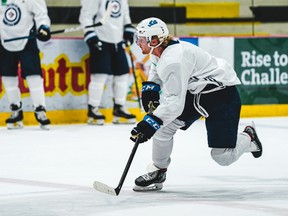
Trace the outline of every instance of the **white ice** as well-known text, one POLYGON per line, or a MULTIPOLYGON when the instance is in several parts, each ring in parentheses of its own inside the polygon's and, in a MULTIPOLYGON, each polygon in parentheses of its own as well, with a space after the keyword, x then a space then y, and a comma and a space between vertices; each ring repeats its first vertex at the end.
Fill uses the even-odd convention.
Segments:
MULTIPOLYGON (((93 189, 92 184, 96 180, 113 187, 117 186, 133 146, 129 139, 130 131, 134 125, 117 125, 89 126, 84 124, 52 126, 50 131, 43 131, 37 126, 29 127, 19 130, 8 130, 4 127, 0 127, 0 216, 153 216, 157 215, 172 216, 288 216, 288 117, 280 118, 257 118, 253 119, 264 148, 263 156, 257 160, 248 152, 231 166, 223 167, 216 164, 210 156, 210 150, 207 146, 205 125, 202 120, 196 122, 186 131, 180 131, 176 134, 171 166, 169 168, 163 190, 150 193, 138 193, 131 190, 134 185, 134 179, 140 175, 146 173, 146 167, 151 161, 151 141, 140 145, 138 149, 119 196, 113 196, 101 193, 93 189)), ((243 130, 244 126, 252 120, 244 118, 240 120, 239 131, 243 130)))

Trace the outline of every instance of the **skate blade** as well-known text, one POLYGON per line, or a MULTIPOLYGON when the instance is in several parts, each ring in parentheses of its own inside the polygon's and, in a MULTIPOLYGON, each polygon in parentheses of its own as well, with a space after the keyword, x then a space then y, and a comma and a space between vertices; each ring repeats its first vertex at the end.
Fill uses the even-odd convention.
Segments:
POLYGON ((16 129, 22 129, 23 127, 23 122, 21 121, 14 123, 7 123, 7 129, 13 129, 11 130, 16 129))
POLYGON ((136 119, 135 118, 129 119, 128 119, 121 117, 114 117, 112 123, 115 124, 134 124, 136 123, 136 119))
POLYGON ((40 125, 40 128, 43 130, 50 130, 50 125, 40 125))
POLYGON ((104 120, 102 119, 98 119, 88 118, 88 123, 87 121, 88 125, 104 125, 104 120))
POLYGON ((152 184, 148 186, 144 187, 135 185, 133 189, 133 191, 138 192, 144 192, 157 191, 161 190, 163 188, 163 184, 161 183, 156 183, 152 184))

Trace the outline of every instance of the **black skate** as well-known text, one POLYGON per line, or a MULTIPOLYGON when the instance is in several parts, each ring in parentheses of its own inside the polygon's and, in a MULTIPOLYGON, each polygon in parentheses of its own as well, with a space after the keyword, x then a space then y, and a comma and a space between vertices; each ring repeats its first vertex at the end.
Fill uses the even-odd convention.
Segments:
POLYGON ((104 124, 105 116, 104 116, 99 112, 98 108, 94 107, 93 106, 88 104, 88 124, 91 125, 102 125, 104 124))
POLYGON ((166 173, 167 169, 161 169, 152 172, 148 172, 147 174, 142 175, 135 179, 135 185, 133 189, 134 191, 139 192, 155 191, 160 190, 163 188, 163 184, 162 184, 166 179, 166 173))
POLYGON ((259 151, 251 152, 254 157, 257 158, 261 157, 263 151, 261 142, 260 141, 257 135, 254 123, 253 121, 251 126, 246 126, 244 130, 244 132, 248 134, 251 138, 251 140, 256 146, 258 150, 259 151))
POLYGON ((128 112, 122 105, 114 104, 113 115, 114 116, 113 121, 114 124, 135 124, 136 122, 136 116, 128 112))
POLYGON ((6 120, 6 124, 8 129, 18 129, 23 128, 23 116, 22 103, 21 101, 19 106, 15 104, 11 104, 10 106, 11 112, 11 116, 6 120))
POLYGON ((45 106, 39 105, 41 106, 36 107, 35 112, 34 112, 36 120, 40 123, 40 128, 45 130, 49 130, 49 126, 51 123, 49 119, 48 119, 46 115, 46 111, 44 107, 45 106))

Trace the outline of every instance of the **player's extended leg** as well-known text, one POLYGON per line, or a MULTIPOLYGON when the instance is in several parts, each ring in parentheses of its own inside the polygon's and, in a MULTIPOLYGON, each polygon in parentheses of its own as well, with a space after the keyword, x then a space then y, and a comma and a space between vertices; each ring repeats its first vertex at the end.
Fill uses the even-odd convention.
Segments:
POLYGON ((23 128, 23 112, 22 108, 21 95, 20 91, 18 87, 18 76, 2 76, 2 81, 4 85, 9 103, 10 105, 11 112, 11 116, 7 119, 6 120, 6 124, 8 129, 14 129, 23 128))
POLYGON ((214 160, 220 165, 225 166, 227 166, 233 163, 239 159, 244 153, 252 153, 255 158, 261 157, 262 153, 262 145, 257 135, 254 123, 252 121, 252 124, 245 127, 244 131, 243 132, 238 134, 237 140, 235 148, 213 148, 211 151, 211 155, 214 160))
POLYGON ((150 191, 161 190, 163 187, 163 183, 166 179, 166 172, 171 160, 170 156, 172 152, 173 146, 173 137, 177 130, 185 126, 184 122, 177 119, 168 125, 164 127, 159 129, 155 134, 153 138, 153 142, 152 157, 153 165, 148 165, 147 170, 149 172, 136 178, 135 183, 133 190, 139 192, 146 191, 150 191))
POLYGON ((114 75, 113 80, 113 88, 114 100, 113 117, 114 115, 113 122, 115 124, 127 123, 134 124, 136 121, 136 116, 130 113, 129 112, 125 107, 126 99, 127 95, 127 91, 129 74, 127 73, 128 74, 118 75, 114 75))
POLYGON ((99 107, 104 90, 104 86, 108 77, 108 74, 91 74, 91 77, 90 75, 91 80, 88 87, 88 124, 95 125, 102 125, 104 124, 105 116, 99 112, 99 107))
POLYGON ((49 128, 50 123, 51 123, 49 119, 47 118, 45 106, 45 94, 43 82, 43 78, 39 75, 31 75, 26 77, 26 80, 29 88, 30 94, 31 99, 33 104, 35 117, 38 122, 39 122, 41 129, 43 129, 48 130, 49 128))

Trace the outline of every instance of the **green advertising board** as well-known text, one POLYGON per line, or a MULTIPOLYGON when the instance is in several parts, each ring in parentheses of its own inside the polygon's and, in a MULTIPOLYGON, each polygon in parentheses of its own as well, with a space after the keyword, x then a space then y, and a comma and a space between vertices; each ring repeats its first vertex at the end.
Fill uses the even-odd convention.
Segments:
POLYGON ((262 104, 288 104, 288 38, 235 38, 234 57, 234 67, 241 81, 242 85, 238 86, 238 89, 240 93, 243 105, 262 104))

